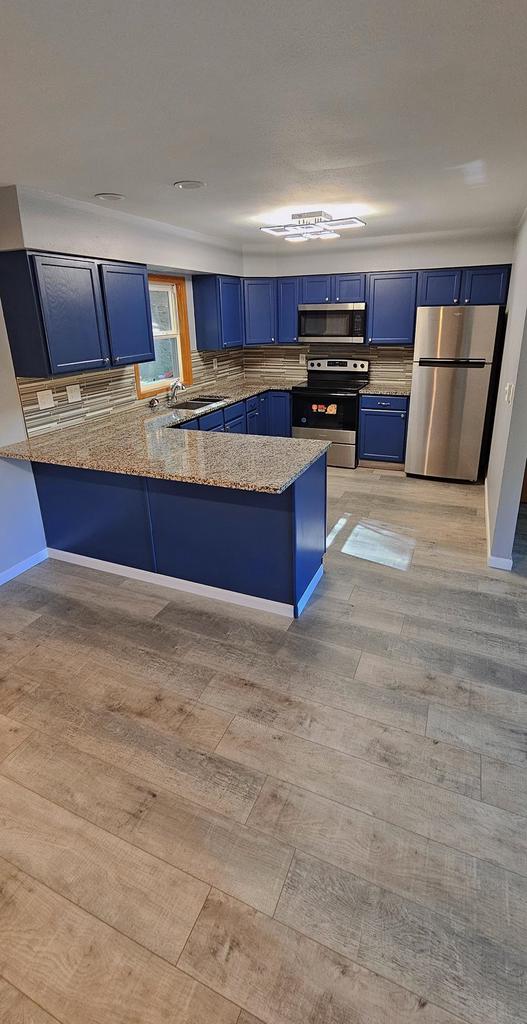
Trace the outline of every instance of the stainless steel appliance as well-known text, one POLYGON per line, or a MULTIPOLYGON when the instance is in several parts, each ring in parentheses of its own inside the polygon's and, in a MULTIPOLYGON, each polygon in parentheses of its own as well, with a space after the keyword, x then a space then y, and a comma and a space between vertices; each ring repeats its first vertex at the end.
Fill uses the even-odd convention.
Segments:
POLYGON ((473 481, 477 480, 499 315, 499 306, 444 307, 418 307, 417 314, 412 382, 405 469, 410 474, 473 481))
POLYGON ((332 442, 328 454, 328 465, 352 468, 356 466, 356 438, 358 426, 359 392, 369 381, 369 361, 353 358, 328 358, 315 356, 308 359, 308 383, 292 387, 292 437, 321 439, 332 442))
POLYGON ((303 342, 334 342, 360 344, 364 343, 366 332, 366 306, 364 302, 346 303, 302 304, 298 306, 298 341, 303 342))

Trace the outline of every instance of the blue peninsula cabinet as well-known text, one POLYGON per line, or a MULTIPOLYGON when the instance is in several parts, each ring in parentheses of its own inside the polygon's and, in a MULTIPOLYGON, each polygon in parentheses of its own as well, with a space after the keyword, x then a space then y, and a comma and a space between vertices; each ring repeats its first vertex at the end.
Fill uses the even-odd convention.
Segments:
POLYGON ((383 462, 404 463, 405 459, 408 405, 408 398, 404 396, 362 395, 360 399, 359 434, 359 459, 383 462))
POLYGON ((0 294, 16 376, 44 378, 56 375, 90 371, 154 359, 154 353, 146 266, 103 262, 97 260, 19 250, 0 254, 0 294))
MULTIPOLYGON (((48 547, 52 556, 116 573, 127 567, 125 574, 207 596, 289 616, 299 616, 322 576, 326 531, 326 457, 323 451, 293 481, 275 492, 207 485, 32 462, 48 547)), ((199 446, 199 437, 187 436, 191 451, 199 446)))

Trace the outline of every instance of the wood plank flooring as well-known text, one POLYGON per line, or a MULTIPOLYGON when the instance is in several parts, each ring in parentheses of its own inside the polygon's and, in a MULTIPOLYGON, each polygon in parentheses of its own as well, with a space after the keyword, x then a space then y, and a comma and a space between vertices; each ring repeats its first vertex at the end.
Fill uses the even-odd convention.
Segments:
POLYGON ((324 579, 301 619, 293 622, 50 560, 0 588, 0 1024, 485 1024, 527 1024, 527 516, 521 515, 516 569, 510 575, 486 568, 482 488, 406 479, 402 473, 329 470, 328 528, 345 521, 327 551, 324 579), (416 543, 407 572, 342 551, 355 526, 371 520, 416 543))

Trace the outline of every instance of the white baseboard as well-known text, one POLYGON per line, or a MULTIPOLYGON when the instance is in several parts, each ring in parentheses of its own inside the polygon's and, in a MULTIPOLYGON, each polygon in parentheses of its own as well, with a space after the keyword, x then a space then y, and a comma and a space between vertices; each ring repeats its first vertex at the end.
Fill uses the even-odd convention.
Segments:
POLYGON ((262 611, 270 612, 290 618, 294 618, 294 605, 283 603, 189 581, 141 569, 130 567, 107 561, 50 548, 48 550, 49 557, 126 577, 171 588, 175 590, 193 594, 262 611))
POLYGON ((487 478, 484 485, 485 507, 485 520, 487 551, 487 563, 488 567, 507 571, 511 571, 513 566, 513 562, 512 558, 504 558, 491 555, 490 521, 489 516, 488 497, 487 478))
POLYGON ((14 565, 0 574, 0 586, 17 577, 29 569, 47 559, 48 555, 48 549, 44 548, 28 558, 14 565))
POLYGON ((512 558, 503 558, 495 556, 488 556, 487 561, 488 567, 502 570, 511 571, 513 566, 513 562, 512 558))

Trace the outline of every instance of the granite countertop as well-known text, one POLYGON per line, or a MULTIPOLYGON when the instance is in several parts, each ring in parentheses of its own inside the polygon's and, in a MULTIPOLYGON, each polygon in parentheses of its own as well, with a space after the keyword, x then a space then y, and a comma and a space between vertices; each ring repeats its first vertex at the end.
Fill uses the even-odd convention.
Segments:
MULTIPOLYGON (((312 440, 167 429, 169 422, 181 423, 196 418, 196 411, 169 409, 162 403, 153 411, 143 402, 136 407, 102 417, 77 426, 39 436, 0 449, 0 456, 36 462, 226 488, 271 493, 282 493, 330 447, 327 442, 312 440)), ((267 390, 289 390, 293 382, 265 380, 260 383, 225 383, 188 389, 188 394, 217 393, 224 395, 226 399, 207 408, 208 412, 267 390)))
POLYGON ((361 394, 366 394, 390 396, 395 396, 410 397, 410 385, 386 384, 387 385, 370 383, 361 390, 361 394))

